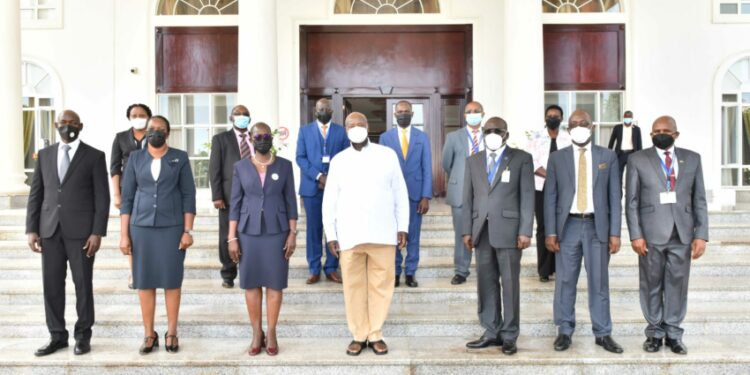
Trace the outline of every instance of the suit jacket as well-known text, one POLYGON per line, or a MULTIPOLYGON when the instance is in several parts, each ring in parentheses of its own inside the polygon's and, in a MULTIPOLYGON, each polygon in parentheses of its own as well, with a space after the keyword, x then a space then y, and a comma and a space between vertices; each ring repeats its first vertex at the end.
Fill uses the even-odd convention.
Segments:
MULTIPOLYGON (((608 242, 610 236, 620 237, 621 233, 621 219, 622 211, 621 204, 622 188, 620 177, 618 158, 614 152, 608 149, 590 144, 592 151, 591 169, 592 173, 595 231, 600 242, 608 242)), ((544 213, 545 225, 546 236, 556 235, 561 242, 563 238, 563 230, 568 219, 577 187, 577 179, 575 173, 574 150, 572 145, 551 153, 548 164, 547 173, 544 189, 545 194, 544 203, 546 208, 544 213)))
POLYGON ((473 243, 477 243, 486 221, 491 246, 495 248, 516 248, 518 235, 523 235, 531 237, 534 212, 535 193, 533 163, 531 155, 527 152, 506 146, 501 163, 492 184, 488 184, 486 151, 482 151, 468 158, 464 178, 462 220, 462 235, 472 235, 473 243), (505 170, 510 171, 510 179, 507 183, 500 181, 505 170))
MULTIPOLYGON (((619 124, 614 127, 609 143, 608 148, 613 150, 619 154, 622 150, 623 125, 619 124)), ((641 131, 639 127, 635 125, 631 125, 632 127, 632 137, 633 151, 638 151, 642 149, 642 144, 641 131)))
POLYGON ((432 163, 430 145, 429 139, 425 133, 413 127, 410 129, 410 137, 406 160, 404 158, 400 142, 401 134, 401 130, 396 128, 392 128, 381 135, 379 143, 392 149, 396 152, 407 187, 409 198, 412 201, 418 201, 423 198, 432 199, 432 163))
POLYGON ((327 153, 331 159, 341 151, 347 148, 350 144, 343 126, 331 122, 327 132, 327 138, 325 141, 319 129, 317 121, 314 121, 300 128, 296 151, 296 162, 300 169, 300 180, 299 195, 304 196, 314 196, 319 192, 318 187, 317 178, 318 174, 327 174, 330 163, 323 163, 322 161, 324 146, 327 153))
POLYGON ((277 157, 275 162, 267 167, 265 183, 261 184, 260 176, 252 162, 247 159, 239 161, 234 165, 233 172, 232 192, 229 213, 229 220, 238 221, 238 232, 250 235, 274 234, 290 230, 287 221, 298 218, 292 163, 284 158, 277 157), (262 232, 262 221, 265 227, 265 233, 262 232))
MULTIPOLYGON (((113 177, 117 175, 122 176, 127 165, 127 163, 130 153, 138 149, 133 137, 133 128, 117 133, 114 139, 112 147, 110 166, 110 176, 113 177)), ((141 141, 144 147, 147 143, 145 136, 141 141)))
POLYGON ((464 127, 448 134, 443 150, 442 161, 443 168, 448 178, 446 198, 446 202, 453 207, 461 207, 463 203, 463 192, 466 160, 470 154, 466 128, 464 127))
POLYGON ((147 149, 137 151, 132 153, 123 179, 122 190, 121 215, 127 214, 131 215, 129 224, 138 226, 161 227, 184 225, 184 213, 196 213, 196 189, 188 156, 185 151, 169 148, 167 152, 161 159, 161 170, 158 180, 154 180, 151 171, 151 164, 154 159, 149 153, 147 149))
POLYGON ((676 197, 676 204, 660 204, 660 193, 666 192, 666 175, 661 166, 660 159, 655 148, 653 147, 629 155, 626 189, 626 215, 631 240, 644 238, 648 244, 667 244, 675 226, 682 244, 690 244, 694 238, 708 240, 708 216, 701 160, 700 155, 687 149, 676 148, 674 157, 679 166, 675 187, 676 197))
POLYGON ((72 159, 64 179, 61 183, 58 176, 58 143, 40 150, 32 181, 27 207, 26 233, 37 233, 43 238, 50 238, 60 226, 63 237, 73 239, 84 239, 92 234, 106 236, 109 213, 110 197, 106 160, 103 152, 81 142, 72 159))
POLYGON ((212 139, 208 174, 213 201, 222 200, 228 204, 231 196, 231 189, 233 166, 236 162, 240 160, 241 155, 236 135, 233 129, 228 130, 228 131, 214 135, 212 139))

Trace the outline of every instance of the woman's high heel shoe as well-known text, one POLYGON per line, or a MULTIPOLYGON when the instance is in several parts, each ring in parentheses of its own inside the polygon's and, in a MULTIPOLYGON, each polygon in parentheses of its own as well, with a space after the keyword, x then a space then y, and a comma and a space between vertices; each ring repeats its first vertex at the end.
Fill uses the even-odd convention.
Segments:
POLYGON ((266 340, 264 332, 261 332, 261 345, 258 347, 253 347, 251 346, 247 353, 251 356, 255 356, 259 354, 260 354, 261 350, 266 346, 266 340))
POLYGON ((153 332, 153 336, 148 336, 144 338, 144 342, 140 348, 139 353, 142 355, 148 354, 152 352, 155 347, 158 348, 159 344, 158 338, 158 334, 155 332, 153 332), (148 340, 152 340, 151 345, 152 346, 147 346, 148 340))
POLYGON ((277 341, 276 347, 272 347, 269 345, 267 345, 266 349, 266 353, 270 356, 275 356, 278 354, 279 350, 278 342, 277 341))
POLYGON ((165 332, 165 348, 167 352, 175 353, 179 351, 179 346, 178 339, 176 335, 169 335, 168 332, 165 332), (173 339, 171 345, 167 344, 167 342, 171 336, 172 340, 173 339))

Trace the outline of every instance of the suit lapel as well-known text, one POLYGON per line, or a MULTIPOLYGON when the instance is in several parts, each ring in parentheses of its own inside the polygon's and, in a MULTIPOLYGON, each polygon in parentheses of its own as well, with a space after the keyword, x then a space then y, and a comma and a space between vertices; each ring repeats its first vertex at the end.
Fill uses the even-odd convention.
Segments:
POLYGON ((563 156, 566 161, 564 164, 569 176, 570 180, 573 184, 574 192, 577 188, 575 172, 575 162, 573 146, 568 146, 564 152, 563 156))
POLYGON ((82 142, 80 142, 76 151, 72 159, 69 167, 60 186, 63 186, 68 180, 74 171, 77 166, 82 162, 80 161, 86 157, 84 155, 87 150, 87 145, 82 142))
POLYGON ((52 148, 51 152, 52 156, 50 161, 48 161, 48 165, 52 167, 54 171, 54 175, 56 176, 56 180, 58 183, 58 185, 61 185, 61 180, 59 174, 58 161, 59 143, 52 148))
POLYGON ((273 178, 274 174, 278 176, 279 165, 278 167, 278 159, 276 159, 272 164, 267 167, 266 172, 265 180, 263 186, 262 184, 264 193, 268 193, 269 190, 272 183, 274 182, 273 178))
POLYGON ((227 137, 228 146, 230 151, 234 153, 235 157, 234 161, 235 160, 239 160, 241 158, 241 154, 234 129, 234 127, 226 132, 227 134, 226 139, 227 137))
POLYGON ((412 126, 410 130, 410 138, 408 144, 408 149, 407 158, 413 155, 413 151, 418 143, 420 143, 419 137, 418 133, 417 135, 418 130, 412 126))
POLYGON ((649 159, 653 167, 657 177, 657 181, 661 181, 660 185, 662 190, 666 191, 666 176, 662 169, 661 162, 658 152, 654 146, 649 154, 649 159))
POLYGON ((501 178, 503 172, 508 166, 513 155, 513 149, 507 146, 501 156, 500 164, 498 167, 497 172, 494 177, 490 188, 490 192, 496 186, 501 178))
POLYGON ((459 141, 460 148, 465 156, 466 157, 470 156, 471 151, 469 147, 468 141, 467 139, 468 131, 466 127, 460 129, 460 137, 458 137, 460 142, 459 141))
POLYGON ((592 191, 597 185, 597 180, 599 173, 599 167, 601 159, 601 150, 597 147, 591 145, 592 150, 592 191))

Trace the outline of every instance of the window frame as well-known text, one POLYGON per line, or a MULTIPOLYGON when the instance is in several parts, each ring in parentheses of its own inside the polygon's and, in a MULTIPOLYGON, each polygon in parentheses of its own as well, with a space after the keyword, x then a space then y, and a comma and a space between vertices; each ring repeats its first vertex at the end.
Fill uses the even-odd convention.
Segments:
POLYGON ((746 0, 713 0, 712 8, 713 18, 713 23, 720 23, 718 24, 727 23, 750 23, 750 14, 742 14, 742 4, 746 4, 750 7, 750 1, 746 0), (737 4, 738 8, 738 14, 725 14, 721 13, 721 4, 737 4))
MULTIPOLYGON (((571 107, 573 94, 595 94, 595 109, 596 113, 591 114, 594 126, 594 144, 604 147, 607 147, 609 139, 601 139, 602 134, 601 129, 606 128, 611 130, 615 126, 621 124, 621 119, 615 122, 611 121, 601 121, 602 109, 601 96, 606 93, 611 94, 616 93, 620 94, 621 111, 620 116, 626 111, 626 100, 627 90, 545 90, 543 95, 552 94, 568 94, 567 102, 564 106, 559 103, 547 103, 545 98, 544 108, 551 104, 556 104, 563 108, 564 112, 561 127, 567 130, 569 115, 576 109, 571 107)), ((635 125, 638 125, 636 121, 635 125)))
MULTIPOLYGON (((34 18, 28 19, 21 18, 21 29, 54 29, 63 28, 64 0, 55 0, 56 4, 53 6, 47 6, 39 5, 39 0, 29 0, 34 4, 29 7, 25 7, 21 3, 20 8, 21 12, 25 10, 30 10, 34 13, 34 18), (45 10, 54 9, 55 11, 55 16, 48 19, 38 19, 38 11, 41 9, 45 10)), ((7 0, 10 1, 17 1, 21 2, 21 0, 7 0)))

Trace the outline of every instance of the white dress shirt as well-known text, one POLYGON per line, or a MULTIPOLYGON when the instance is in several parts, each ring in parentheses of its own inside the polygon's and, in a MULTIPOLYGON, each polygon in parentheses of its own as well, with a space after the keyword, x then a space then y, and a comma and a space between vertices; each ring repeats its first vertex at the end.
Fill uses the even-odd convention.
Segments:
POLYGON ((494 151, 487 149, 486 152, 486 168, 489 176, 494 166, 492 160, 491 153, 495 152, 495 162, 498 163, 498 170, 495 177, 497 179, 497 175, 503 172, 499 170, 499 166, 502 156, 503 158, 504 151, 506 147, 504 144, 500 149, 494 151))
MULTIPOLYGON (((79 138, 72 142, 66 145, 70 146, 70 150, 68 150, 69 160, 72 162, 75 153, 76 153, 77 149, 81 142, 79 138)), ((66 144, 60 141, 58 145, 57 170, 59 171, 63 160, 64 154, 62 146, 66 144)))
MULTIPOLYGON (((533 160, 533 166, 535 173, 538 168, 547 168, 550 152, 551 138, 546 127, 535 134, 535 135, 529 143, 528 149, 532 156, 533 160)), ((571 145, 571 138, 568 132, 561 129, 558 131, 557 142, 557 146, 558 150, 571 145)), ((544 187, 545 178, 535 174, 535 191, 542 191, 544 187)))
POLYGON ((579 214, 587 214, 594 213, 593 190, 593 175, 592 171, 594 167, 592 158, 591 143, 587 143, 586 147, 585 155, 588 166, 586 170, 587 200, 587 206, 585 211, 581 212, 577 207, 578 195, 577 185, 579 173, 580 147, 573 145, 575 176, 574 182, 576 189, 570 211, 570 213, 579 214))
POLYGON ((397 126, 398 136, 399 142, 402 148, 403 148, 403 141, 402 139, 404 130, 406 130, 407 147, 410 140, 410 135, 412 126, 410 125, 405 128, 400 128, 402 127, 397 126))
POLYGON ((409 220, 409 205, 407 189, 396 153, 391 148, 369 142, 360 152, 352 146, 337 154, 331 162, 324 194, 322 208, 323 223, 327 241, 338 241, 341 250, 349 250, 361 244, 397 245, 397 232, 408 232, 409 220))
POLYGON ((154 181, 158 181, 158 179, 160 175, 161 169, 161 159, 153 159, 150 167, 152 176, 154 180, 154 181))
MULTIPOLYGON (((674 146, 672 146, 667 150, 663 150, 657 147, 653 147, 657 150, 657 154, 666 167, 665 151, 669 151, 672 159, 672 167, 674 168, 675 180, 678 176, 679 165, 674 146)), ((662 171, 666 179, 666 172, 664 172, 664 167, 661 167, 662 171)), ((665 187, 666 185, 666 180, 665 181, 665 187)))
POLYGON ((623 151, 628 151, 633 150, 632 133, 633 125, 628 126, 623 124, 622 130, 621 149, 623 151))
MULTIPOLYGON (((472 153, 472 149, 473 147, 472 143, 473 133, 471 127, 467 125, 465 127, 467 135, 468 133, 467 141, 469 153, 469 157, 472 153)), ((483 132, 483 127, 480 125, 477 135, 478 148, 478 152, 484 151, 483 132)))

